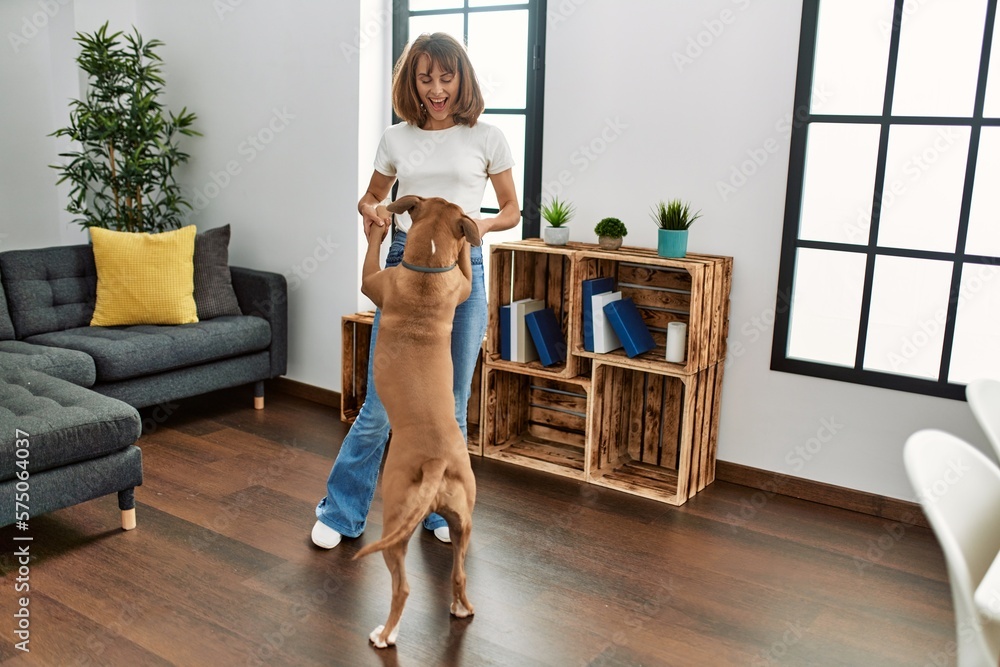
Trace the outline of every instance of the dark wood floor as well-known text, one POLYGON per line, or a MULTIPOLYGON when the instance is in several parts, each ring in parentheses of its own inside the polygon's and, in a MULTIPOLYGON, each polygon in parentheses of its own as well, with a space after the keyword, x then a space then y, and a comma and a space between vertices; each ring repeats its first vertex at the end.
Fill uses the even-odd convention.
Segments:
POLYGON ((13 649, 14 531, 0 529, 3 602, 0 661, 30 665, 319 665, 428 667, 432 666, 819 665, 870 666, 952 664, 953 617, 942 555, 929 530, 717 482, 680 509, 489 460, 473 459, 479 488, 472 549, 468 560, 469 590, 477 614, 466 622, 449 618, 448 597, 451 550, 421 530, 412 540, 407 561, 411 590, 397 648, 378 652, 367 643, 368 631, 385 620, 389 598, 389 576, 379 556, 351 562, 358 547, 380 535, 381 506, 377 495, 366 534, 330 552, 315 549, 307 538, 329 469, 345 430, 333 409, 271 392, 265 412, 251 410, 249 392, 224 392, 145 414, 148 430, 141 440, 146 484, 137 490, 138 529, 122 533, 113 495, 31 520, 31 655, 13 649))

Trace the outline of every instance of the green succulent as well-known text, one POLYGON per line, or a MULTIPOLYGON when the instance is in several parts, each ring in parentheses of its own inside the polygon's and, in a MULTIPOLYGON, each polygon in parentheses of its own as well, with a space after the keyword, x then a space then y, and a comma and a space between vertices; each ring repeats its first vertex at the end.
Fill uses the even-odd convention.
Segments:
POLYGON ((548 222, 550 226, 557 228, 569 223, 575 213, 575 209, 571 204, 561 201, 555 196, 548 204, 540 206, 540 212, 543 218, 548 222))
POLYGON ((606 217, 595 226, 594 231, 598 236, 613 238, 621 238, 627 235, 627 229, 623 222, 619 219, 614 217, 606 217))
POLYGON ((700 211, 692 215, 689 203, 684 203, 678 199, 674 199, 667 203, 660 201, 653 209, 651 216, 659 228, 667 230, 687 230, 693 222, 701 216, 700 211))

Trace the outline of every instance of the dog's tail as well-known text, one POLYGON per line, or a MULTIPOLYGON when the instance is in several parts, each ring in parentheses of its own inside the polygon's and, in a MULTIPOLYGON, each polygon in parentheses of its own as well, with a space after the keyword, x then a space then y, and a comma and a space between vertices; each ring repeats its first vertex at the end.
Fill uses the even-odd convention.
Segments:
POLYGON ((402 541, 408 538, 425 516, 429 513, 432 502, 437 493, 444 475, 447 465, 443 459, 431 459, 423 464, 421 468, 422 476, 421 482, 414 495, 410 510, 402 519, 398 526, 391 533, 364 547, 352 558, 354 560, 375 552, 402 541))

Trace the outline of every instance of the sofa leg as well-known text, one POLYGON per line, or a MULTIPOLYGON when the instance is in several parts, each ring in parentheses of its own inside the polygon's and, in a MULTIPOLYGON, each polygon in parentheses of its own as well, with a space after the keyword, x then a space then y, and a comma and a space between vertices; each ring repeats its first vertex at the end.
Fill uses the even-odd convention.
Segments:
POLYGON ((257 381, 254 386, 254 408, 261 411, 264 407, 264 381, 257 381))
POLYGON ((133 530, 136 526, 134 488, 130 488, 118 492, 118 502, 121 512, 122 528, 125 530, 133 530))

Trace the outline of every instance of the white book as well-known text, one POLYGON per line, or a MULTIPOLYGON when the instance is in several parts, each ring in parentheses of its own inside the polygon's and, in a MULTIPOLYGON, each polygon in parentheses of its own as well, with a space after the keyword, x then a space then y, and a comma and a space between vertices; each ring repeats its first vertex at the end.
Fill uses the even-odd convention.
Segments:
POLYGON ((512 302, 510 324, 511 322, 511 353, 512 361, 521 362, 529 362, 539 358, 525 320, 526 314, 540 310, 545 307, 545 301, 538 299, 528 298, 512 302))
POLYGON ((618 291, 592 295, 592 309, 594 344, 594 351, 598 353, 605 353, 623 347, 604 311, 604 306, 608 303, 622 299, 622 292, 618 291))

